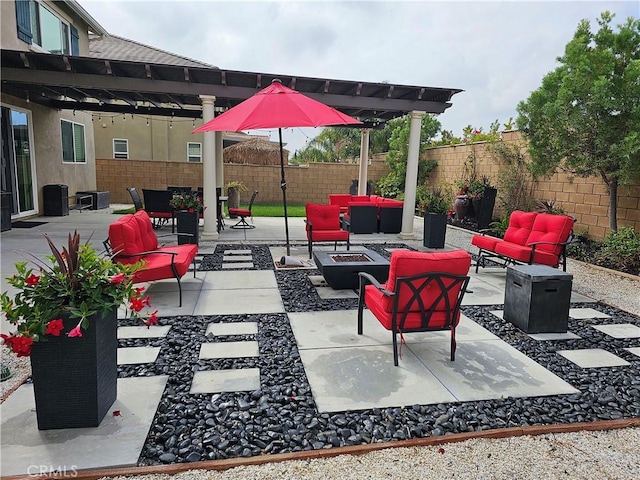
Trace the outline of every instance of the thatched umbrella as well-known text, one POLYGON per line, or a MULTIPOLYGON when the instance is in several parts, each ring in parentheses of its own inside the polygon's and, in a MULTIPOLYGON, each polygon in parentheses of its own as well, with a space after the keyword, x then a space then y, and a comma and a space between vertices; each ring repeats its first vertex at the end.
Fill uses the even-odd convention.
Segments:
MULTIPOLYGON (((271 142, 260 138, 254 138, 226 147, 223 151, 223 158, 226 163, 264 165, 279 165, 280 161, 280 148, 278 143, 271 142)), ((289 150, 283 150, 285 162, 288 162, 289 150)))

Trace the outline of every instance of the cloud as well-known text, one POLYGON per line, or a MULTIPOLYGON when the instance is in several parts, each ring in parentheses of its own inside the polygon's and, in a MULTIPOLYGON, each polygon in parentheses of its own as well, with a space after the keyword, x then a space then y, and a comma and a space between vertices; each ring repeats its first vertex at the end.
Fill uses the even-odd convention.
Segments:
MULTIPOLYGON (((594 29, 600 13, 608 10, 616 13, 616 25, 630 16, 640 17, 638 1, 483 1, 471 2, 449 1, 298 1, 294 2, 238 1, 81 1, 82 6, 111 33, 226 69, 289 75, 459 88, 466 91, 453 97, 453 106, 438 118, 444 127, 459 135, 467 124, 487 128, 496 118, 503 122, 516 114, 516 106, 541 84, 542 77, 557 66, 556 58, 562 55, 581 18, 590 20, 594 29)), ((303 146, 305 137, 298 132, 296 142, 286 139, 294 149, 303 146)))

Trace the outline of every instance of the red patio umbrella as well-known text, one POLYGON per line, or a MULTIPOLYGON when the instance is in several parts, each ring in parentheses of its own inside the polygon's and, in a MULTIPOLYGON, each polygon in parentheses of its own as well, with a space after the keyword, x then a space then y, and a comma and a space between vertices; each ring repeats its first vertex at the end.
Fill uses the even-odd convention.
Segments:
POLYGON ((281 186, 283 197, 287 254, 290 255, 288 223, 286 197, 286 187, 282 135, 282 128, 295 127, 311 127, 352 124, 362 124, 360 121, 283 85, 280 80, 274 79, 270 85, 246 100, 199 127, 194 129, 192 133, 211 131, 237 131, 270 128, 278 128, 279 134, 281 174, 281 186))

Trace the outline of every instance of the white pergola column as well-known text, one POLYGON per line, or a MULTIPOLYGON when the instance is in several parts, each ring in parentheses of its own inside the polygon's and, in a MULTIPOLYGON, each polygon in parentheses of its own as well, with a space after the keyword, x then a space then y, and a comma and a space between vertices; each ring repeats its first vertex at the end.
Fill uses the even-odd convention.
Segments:
MULTIPOLYGON (((203 132, 203 200, 206 207, 203 214, 204 220, 204 228, 201 237, 202 240, 218 240, 217 224, 218 212, 215 192, 216 184, 216 158, 215 137, 216 131, 203 132)), ((203 115, 203 124, 214 118, 215 96, 205 95, 201 95, 200 98, 202 103, 203 115)))
POLYGON ((366 191, 368 175, 369 142, 369 135, 370 129, 361 129, 361 138, 360 159, 359 172, 358 195, 366 195, 366 191))
POLYGON ((215 148, 216 170, 216 187, 223 187, 224 183, 223 151, 223 132, 215 132, 215 148))
POLYGON ((416 196, 416 192, 418 173, 418 164, 420 145, 421 121, 425 112, 419 111, 412 111, 410 114, 410 127, 408 153, 405 181, 405 192, 401 231, 398 237, 405 240, 415 239, 414 226, 414 215, 416 196))

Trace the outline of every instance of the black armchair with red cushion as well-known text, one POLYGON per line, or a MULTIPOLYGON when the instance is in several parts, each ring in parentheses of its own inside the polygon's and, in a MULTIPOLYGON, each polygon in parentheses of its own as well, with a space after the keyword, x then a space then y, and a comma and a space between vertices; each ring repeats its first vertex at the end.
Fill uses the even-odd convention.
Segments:
POLYGON ((399 353, 397 335, 404 343, 403 334, 413 332, 440 331, 447 330, 451 331, 451 362, 455 359, 456 342, 455 337, 455 330, 460 318, 460 306, 469 281, 468 273, 472 259, 466 251, 460 250, 441 252, 423 252, 395 250, 391 255, 388 280, 382 285, 372 276, 364 272, 359 273, 360 281, 358 312, 358 334, 363 334, 363 310, 365 305, 382 325, 392 333, 394 365, 398 366, 399 353))
POLYGON ((308 244, 309 258, 312 258, 312 246, 314 242, 321 242, 334 241, 334 249, 337 249, 337 241, 345 241, 348 251, 350 248, 350 242, 349 231, 341 228, 340 206, 336 205, 326 205, 309 203, 305 205, 306 217, 305 221, 308 244))

